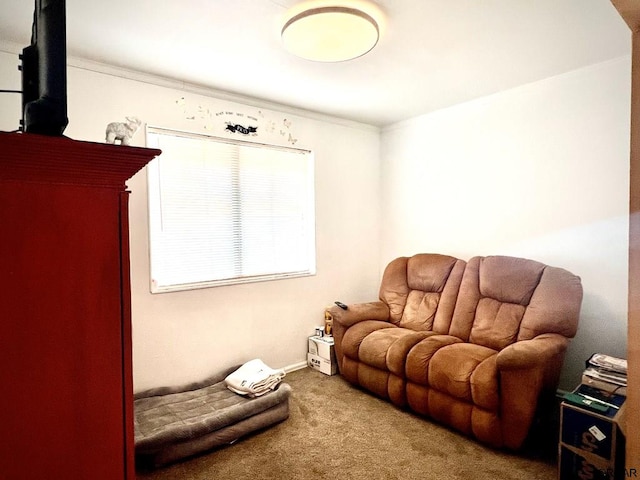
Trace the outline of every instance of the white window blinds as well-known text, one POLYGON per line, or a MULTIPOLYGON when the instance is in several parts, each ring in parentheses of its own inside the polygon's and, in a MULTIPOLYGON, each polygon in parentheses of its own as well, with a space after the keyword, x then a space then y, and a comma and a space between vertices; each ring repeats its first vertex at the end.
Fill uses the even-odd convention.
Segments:
POLYGON ((203 135, 189 134, 147 127, 147 146, 162 149, 162 154, 148 166, 151 289, 154 293, 235 283, 265 280, 315 274, 313 159, 310 151, 227 140, 203 135))

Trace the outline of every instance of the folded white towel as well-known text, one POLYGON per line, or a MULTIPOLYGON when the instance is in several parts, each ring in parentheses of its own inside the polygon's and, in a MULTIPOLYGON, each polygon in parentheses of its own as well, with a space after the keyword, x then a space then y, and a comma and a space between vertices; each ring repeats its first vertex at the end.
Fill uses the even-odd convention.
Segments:
POLYGON ((284 370, 280 369, 276 370, 269 367, 259 359, 253 359, 240 367, 225 378, 225 382, 228 389, 241 395, 252 397, 256 397, 264 394, 276 388, 285 375, 284 370))

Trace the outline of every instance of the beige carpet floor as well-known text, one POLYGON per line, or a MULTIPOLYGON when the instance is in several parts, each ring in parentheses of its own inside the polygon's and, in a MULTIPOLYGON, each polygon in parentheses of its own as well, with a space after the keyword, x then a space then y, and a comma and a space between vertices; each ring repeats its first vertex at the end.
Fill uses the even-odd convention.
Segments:
POLYGON ((553 425, 523 452, 516 454, 488 448, 452 430, 398 408, 349 384, 339 376, 328 376, 305 368, 288 374, 284 380, 292 386, 289 419, 275 426, 242 439, 234 444, 188 460, 149 472, 138 471, 138 480, 277 479, 414 480, 445 479, 504 480, 556 480, 557 473, 554 453, 557 449, 553 425))

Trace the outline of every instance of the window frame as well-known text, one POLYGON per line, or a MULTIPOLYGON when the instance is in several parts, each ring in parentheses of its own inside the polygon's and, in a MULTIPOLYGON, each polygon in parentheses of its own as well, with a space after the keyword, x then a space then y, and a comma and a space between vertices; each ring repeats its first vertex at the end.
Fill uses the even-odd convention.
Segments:
MULTIPOLYGON (((154 243, 155 225, 163 221, 153 218, 153 212, 152 201, 161 202, 161 190, 158 184, 160 175, 158 165, 161 155, 156 158, 146 167, 147 179, 147 205, 149 264, 149 286, 151 294, 165 293, 251 283, 312 276, 316 275, 317 252, 316 248, 315 203, 315 158, 312 150, 297 148, 238 139, 229 138, 203 133, 190 132, 161 127, 147 125, 145 129, 145 139, 147 147, 152 146, 156 142, 150 142, 150 135, 170 135, 234 145, 239 147, 264 148, 291 153, 304 154, 307 164, 306 192, 308 205, 306 214, 307 252, 307 269, 296 271, 232 277, 221 279, 183 283, 174 283, 166 285, 160 285, 154 282, 154 243)), ((161 148, 156 145, 154 148, 161 148)))

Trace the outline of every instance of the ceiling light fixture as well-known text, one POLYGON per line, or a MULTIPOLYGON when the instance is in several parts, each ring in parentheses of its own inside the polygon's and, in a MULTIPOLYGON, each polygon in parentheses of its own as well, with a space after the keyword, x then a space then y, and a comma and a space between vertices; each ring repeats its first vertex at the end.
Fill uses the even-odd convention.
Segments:
POLYGON ((344 6, 323 6, 304 10, 291 17, 284 25, 281 32, 281 37, 286 48, 292 53, 303 58, 320 62, 339 62, 357 58, 371 51, 378 41, 380 32, 377 21, 370 15, 361 9, 344 6))

